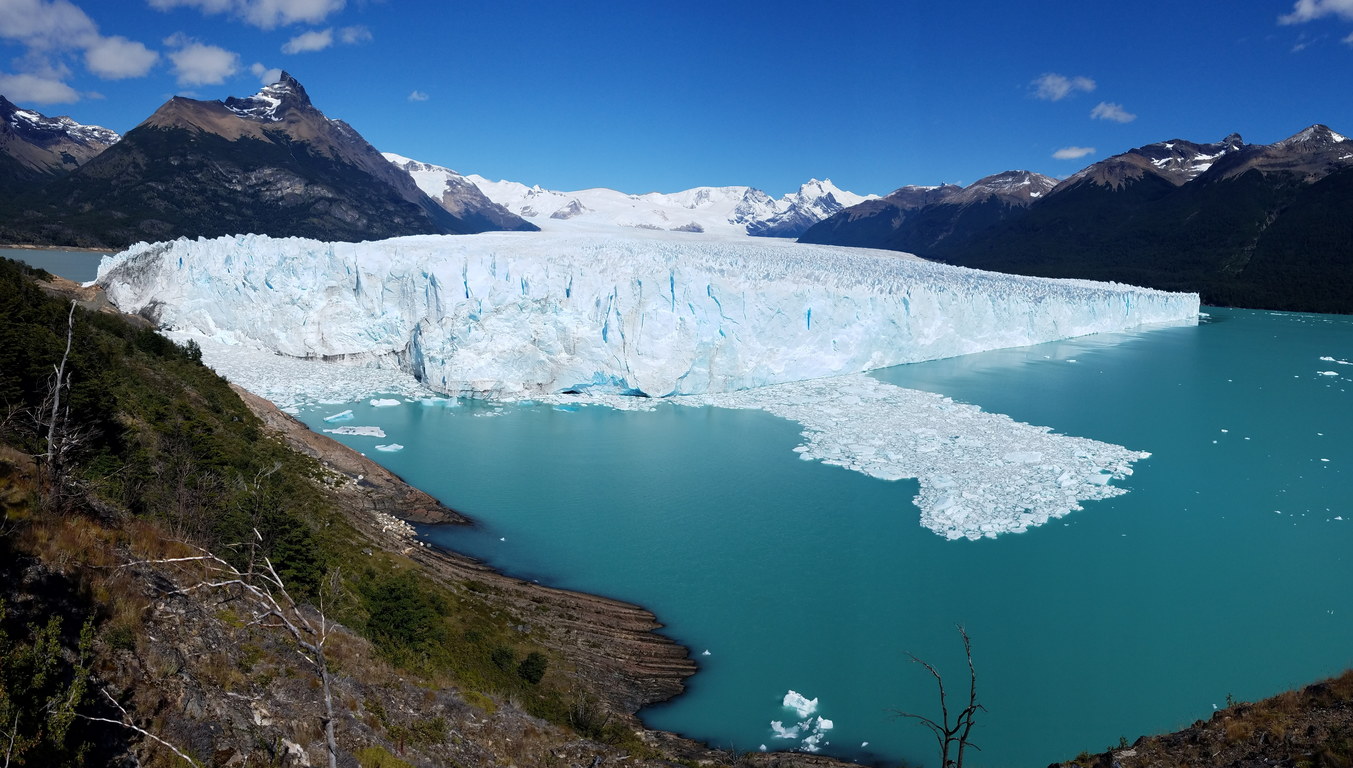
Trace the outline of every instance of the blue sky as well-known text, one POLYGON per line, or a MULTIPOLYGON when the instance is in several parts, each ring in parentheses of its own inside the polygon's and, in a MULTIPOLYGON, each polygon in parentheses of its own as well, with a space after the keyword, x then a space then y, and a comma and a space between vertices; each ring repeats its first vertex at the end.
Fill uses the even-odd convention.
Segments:
POLYGON ((325 114, 348 121, 378 148, 472 173, 566 190, 602 185, 630 192, 670 192, 699 185, 752 185, 779 196, 811 177, 828 178, 851 191, 884 193, 905 184, 969 183, 982 176, 1017 167, 1060 177, 1131 147, 1172 138, 1213 141, 1235 130, 1252 143, 1274 142, 1318 121, 1353 134, 1353 0, 1190 2, 857 2, 603 2, 406 0, 0 0, 0 92, 22 106, 127 132, 175 93, 209 100, 252 94, 272 71, 284 68, 300 80, 325 114))

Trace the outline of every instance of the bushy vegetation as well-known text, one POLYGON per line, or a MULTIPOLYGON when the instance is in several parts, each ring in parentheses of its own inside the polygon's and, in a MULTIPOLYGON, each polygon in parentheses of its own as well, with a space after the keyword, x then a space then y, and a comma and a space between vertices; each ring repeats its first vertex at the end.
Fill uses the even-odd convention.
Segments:
MULTIPOLYGON (((57 559, 116 568, 118 557, 155 550, 154 540, 189 542, 229 559, 244 557, 237 542, 256 541, 298 600, 317 600, 322 584, 339 585, 324 610, 349 628, 369 638, 386 660, 434 684, 461 687, 467 699, 493 706, 491 697, 510 697, 531 712, 568 726, 573 693, 559 658, 535 642, 522 622, 491 602, 485 586, 471 582, 447 587, 434 582, 403 557, 368 546, 332 505, 326 484, 334 481, 319 465, 272 438, 225 382, 201 364, 200 350, 179 346, 118 316, 75 310, 70 328, 68 419, 61 428, 80 431, 78 450, 61 478, 45 466, 53 374, 65 351, 71 304, 46 294, 32 283, 33 271, 15 262, 0 259, 0 469, 0 560, 57 559)), ((65 623, 90 620, 107 648, 135 649, 143 605, 118 608, 127 600, 109 571, 99 571, 76 590, 83 596, 65 623)), ((10 621, 0 641, 14 648, 50 649, 51 628, 10 621)), ((26 656, 12 652, 0 660, 0 674, 32 678, 26 656)), ((66 637, 66 669, 71 669, 73 641, 66 637)), ((51 690, 36 688, 19 696, 51 696, 51 690)), ((17 586, 8 578, 0 597, 17 586)), ((50 739, 53 751, 66 742, 50 739)))

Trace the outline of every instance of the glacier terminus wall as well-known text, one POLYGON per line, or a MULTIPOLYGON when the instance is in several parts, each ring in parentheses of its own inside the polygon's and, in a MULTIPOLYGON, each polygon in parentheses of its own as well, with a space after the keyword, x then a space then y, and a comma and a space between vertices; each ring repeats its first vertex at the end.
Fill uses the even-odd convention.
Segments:
POLYGON ((354 244, 249 235, 137 245, 102 263, 97 281, 120 310, 148 315, 163 328, 292 356, 402 367, 434 390, 450 395, 512 399, 569 391, 658 397, 717 393, 856 372, 907 363, 1197 317, 1199 297, 1112 284, 1019 277, 946 266, 891 252, 747 239, 637 232, 633 235, 570 233, 493 233, 470 236, 420 236, 354 244))

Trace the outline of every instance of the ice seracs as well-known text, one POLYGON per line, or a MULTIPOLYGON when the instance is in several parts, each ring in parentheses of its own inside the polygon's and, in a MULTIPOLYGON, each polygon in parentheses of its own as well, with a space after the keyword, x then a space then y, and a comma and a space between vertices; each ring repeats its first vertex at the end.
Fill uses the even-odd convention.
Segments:
POLYGON ((294 357, 339 360, 403 369, 435 391, 454 396, 524 398, 573 390, 658 397, 732 391, 1196 317, 1198 297, 1101 283, 1020 277, 949 267, 889 252, 755 240, 660 233, 631 235, 491 233, 468 237, 421 236, 355 244, 247 236, 138 245, 101 265, 98 281, 118 307, 150 316, 163 328, 294 357))

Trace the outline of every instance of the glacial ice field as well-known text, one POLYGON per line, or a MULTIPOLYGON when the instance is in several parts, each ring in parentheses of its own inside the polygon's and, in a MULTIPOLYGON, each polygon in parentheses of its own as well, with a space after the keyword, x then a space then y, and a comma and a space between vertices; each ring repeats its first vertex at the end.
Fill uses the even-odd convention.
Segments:
POLYGON ((422 236, 353 244, 248 235, 136 245, 101 265, 98 281, 123 311, 149 313, 161 326, 295 357, 375 361, 413 373, 429 389, 455 396, 526 397, 572 390, 664 396, 733 391, 1196 317, 1198 296, 1099 283, 1018 277, 945 266, 890 252, 788 243, 655 234, 626 237, 557 233, 488 233, 474 236, 422 236))
POLYGON ((799 423, 804 429, 800 455, 886 479, 919 478, 922 525, 947 538, 980 538, 1039 525, 1080 508, 1080 502, 1122 493, 1107 482, 1131 473, 1130 463, 1149 454, 1035 427, 980 409, 857 375, 877 368, 1154 324, 1196 323, 1199 297, 1112 284, 1019 277, 939 265, 899 253, 742 238, 639 233, 631 237, 569 233, 494 233, 465 237, 422 236, 356 244, 246 236, 137 245, 101 264, 97 281, 121 310, 150 316, 171 338, 198 340, 206 361, 228 378, 286 407, 305 401, 348 401, 380 393, 410 397, 447 396, 646 408, 669 404, 761 409, 799 423))

